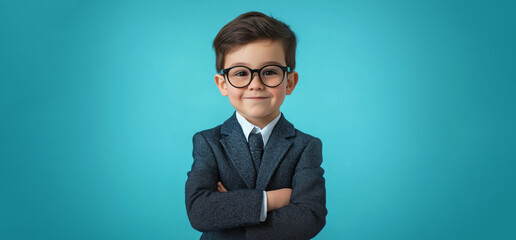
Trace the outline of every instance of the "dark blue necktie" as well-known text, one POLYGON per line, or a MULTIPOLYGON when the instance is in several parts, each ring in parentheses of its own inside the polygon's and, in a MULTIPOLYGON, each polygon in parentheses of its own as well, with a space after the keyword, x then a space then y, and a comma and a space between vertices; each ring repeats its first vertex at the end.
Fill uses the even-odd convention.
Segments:
POLYGON ((250 133, 248 142, 251 155, 253 159, 254 165, 255 163, 255 168, 258 172, 261 162, 263 154, 263 148, 264 146, 262 137, 261 133, 255 133, 257 134, 250 133))

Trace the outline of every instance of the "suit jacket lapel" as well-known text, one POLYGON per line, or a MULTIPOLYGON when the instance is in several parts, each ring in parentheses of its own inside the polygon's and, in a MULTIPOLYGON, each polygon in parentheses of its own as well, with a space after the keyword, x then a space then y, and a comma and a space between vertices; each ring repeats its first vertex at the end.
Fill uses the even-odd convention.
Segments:
POLYGON ((220 140, 220 141, 226 152, 228 156, 233 163, 237 169, 240 175, 249 189, 255 189, 256 181, 256 170, 252 161, 251 154, 250 154, 246 139, 243 133, 242 129, 237 120, 234 113, 233 116, 224 123, 221 128, 221 134, 227 135, 220 140))
POLYGON ((273 130, 266 146, 265 147, 263 156, 260 168, 258 172, 256 183, 256 189, 260 190, 264 190, 269 182, 272 175, 283 158, 290 148, 292 144, 292 142, 286 139, 289 137, 295 136, 295 130, 293 125, 284 118, 283 113, 273 130))

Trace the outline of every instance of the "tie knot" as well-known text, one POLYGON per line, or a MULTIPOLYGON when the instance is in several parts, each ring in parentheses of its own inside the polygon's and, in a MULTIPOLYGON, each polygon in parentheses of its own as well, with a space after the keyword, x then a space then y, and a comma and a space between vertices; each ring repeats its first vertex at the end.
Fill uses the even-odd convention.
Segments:
POLYGON ((264 146, 262 137, 261 133, 256 133, 258 134, 250 134, 249 137, 249 141, 248 141, 250 153, 255 166, 257 172, 259 168, 260 170, 261 161, 263 153, 263 148, 264 146))
POLYGON ((250 148, 257 150, 259 150, 263 149, 263 141, 261 133, 251 133, 249 136, 249 142, 250 148))

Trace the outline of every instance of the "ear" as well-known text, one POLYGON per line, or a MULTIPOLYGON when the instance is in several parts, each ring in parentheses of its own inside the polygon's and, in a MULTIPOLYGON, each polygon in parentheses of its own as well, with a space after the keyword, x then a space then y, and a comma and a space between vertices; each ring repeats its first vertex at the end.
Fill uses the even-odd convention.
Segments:
POLYGON ((287 82, 286 91, 286 95, 290 95, 293 91, 297 84, 298 80, 298 73, 294 71, 289 73, 288 72, 287 82))
POLYGON ((223 75, 219 74, 215 74, 215 82, 219 89, 219 90, 223 96, 227 96, 228 95, 227 90, 227 83, 223 75))

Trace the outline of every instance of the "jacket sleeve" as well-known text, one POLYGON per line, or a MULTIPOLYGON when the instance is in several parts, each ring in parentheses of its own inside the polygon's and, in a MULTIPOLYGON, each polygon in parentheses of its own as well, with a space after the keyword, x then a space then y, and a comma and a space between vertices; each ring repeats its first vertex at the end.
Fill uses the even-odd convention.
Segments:
POLYGON ((246 227, 247 239, 309 239, 315 237, 322 229, 325 225, 327 212, 326 205, 326 197, 324 171, 321 167, 322 159, 322 143, 318 138, 314 138, 307 146, 303 152, 296 167, 292 182, 292 192, 290 205, 273 211, 269 212, 266 221, 259 225, 246 227))
POLYGON ((196 133, 193 138, 193 154, 194 162, 185 185, 185 195, 187 215, 193 228, 202 232, 220 230, 251 225, 260 224, 260 212, 263 201, 263 192, 258 190, 243 189, 225 192, 222 193, 217 191, 217 183, 219 180, 219 172, 214 154, 208 142, 202 133, 196 133))

